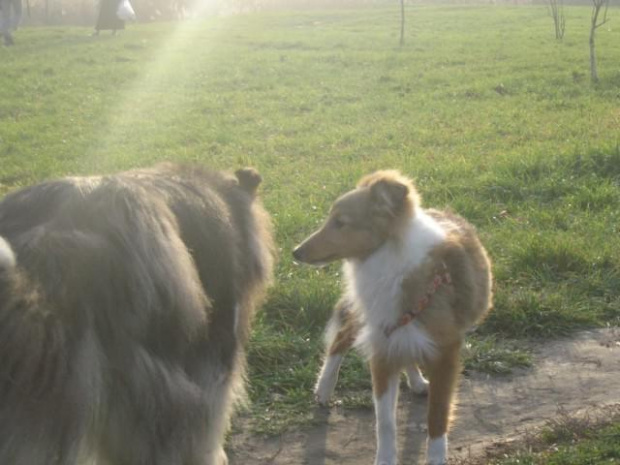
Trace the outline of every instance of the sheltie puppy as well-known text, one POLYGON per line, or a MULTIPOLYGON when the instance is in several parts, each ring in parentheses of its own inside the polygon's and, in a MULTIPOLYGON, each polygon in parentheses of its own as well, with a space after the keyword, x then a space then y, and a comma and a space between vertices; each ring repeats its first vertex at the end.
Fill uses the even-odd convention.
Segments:
POLYGON ((473 227, 462 218, 451 213, 421 208, 419 196, 411 181, 395 171, 380 171, 363 178, 355 189, 336 200, 324 225, 294 250, 294 259, 314 265, 343 259, 345 288, 329 323, 326 337, 327 353, 315 390, 319 404, 327 404, 334 389, 344 354, 355 343, 368 358, 372 375, 377 428, 377 444, 376 465, 394 465, 397 461, 396 407, 401 370, 407 372, 410 385, 416 393, 429 393, 427 463, 433 465, 447 463, 447 434, 460 368, 459 353, 466 331, 482 319, 491 307, 491 265, 473 227), (422 376, 418 368, 419 363, 425 368, 429 382, 422 376))
POLYGON ((271 275, 273 258, 270 220, 255 195, 262 178, 253 169, 244 169, 230 175, 197 167, 166 165, 109 176, 60 179, 25 188, 7 195, 0 203, 0 463, 10 465, 222 465, 228 462, 222 446, 233 402, 242 394, 245 363, 244 351, 255 306, 259 304, 271 275))

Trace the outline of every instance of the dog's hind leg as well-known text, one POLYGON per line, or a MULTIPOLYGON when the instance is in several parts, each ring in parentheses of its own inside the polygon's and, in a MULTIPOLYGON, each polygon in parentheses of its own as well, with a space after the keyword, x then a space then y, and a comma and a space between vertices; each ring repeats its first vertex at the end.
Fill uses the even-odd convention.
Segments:
POLYGON ((360 329, 360 326, 354 313, 351 303, 345 297, 340 300, 335 307, 334 312, 328 324, 326 334, 326 355, 314 390, 316 401, 321 405, 328 405, 334 390, 337 383, 340 367, 346 352, 350 349, 354 342, 360 329))
POLYGON ((424 395, 428 393, 428 386, 429 382, 425 379, 420 370, 417 364, 413 364, 406 368, 407 383, 410 389, 416 394, 420 395, 424 395))
POLYGON ((452 406, 460 369, 460 343, 456 343, 449 346, 441 348, 437 357, 429 362, 428 367, 430 381, 429 388, 427 465, 442 465, 447 463, 447 434, 452 410, 452 406))
POLYGON ((317 381, 314 392, 316 400, 320 405, 327 406, 330 401, 338 379, 340 367, 344 356, 344 352, 342 353, 328 353, 326 356, 317 381))

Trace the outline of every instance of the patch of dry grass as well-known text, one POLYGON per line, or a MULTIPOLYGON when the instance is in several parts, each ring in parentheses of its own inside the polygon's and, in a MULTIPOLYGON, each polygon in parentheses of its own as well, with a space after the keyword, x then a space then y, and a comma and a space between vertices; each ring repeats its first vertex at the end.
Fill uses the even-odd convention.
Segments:
MULTIPOLYGON (((570 463, 594 464, 599 462, 587 456, 589 450, 598 451, 603 447, 590 446, 591 443, 604 443, 615 441, 618 445, 618 454, 620 454, 620 404, 611 404, 588 409, 575 413, 559 408, 556 416, 546 421, 544 425, 536 429, 527 430, 515 437, 502 441, 495 442, 487 447, 483 454, 453 461, 452 465, 485 465, 542 464, 549 465, 557 463, 569 463, 556 458, 567 454, 579 461, 570 463), (577 447, 580 451, 569 452, 577 447), (578 446, 587 443, 586 447, 578 446), (616 432, 609 429, 614 427, 616 432)), ((620 455, 617 455, 618 461, 614 461, 614 456, 607 464, 620 463, 620 455)))

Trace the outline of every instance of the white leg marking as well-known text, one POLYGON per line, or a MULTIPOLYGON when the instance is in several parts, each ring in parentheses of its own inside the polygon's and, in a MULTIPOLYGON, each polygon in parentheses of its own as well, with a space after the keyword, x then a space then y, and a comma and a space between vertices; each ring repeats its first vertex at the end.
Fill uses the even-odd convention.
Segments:
POLYGON ((229 462, 222 446, 225 440, 225 435, 229 426, 229 420, 233 398, 232 396, 234 387, 235 380, 230 378, 226 372, 222 370, 213 370, 203 381, 209 388, 206 394, 209 407, 208 417, 205 422, 206 430, 206 434, 203 439, 206 451, 206 464, 221 465, 225 465, 229 462))
POLYGON ((214 451, 208 452, 205 458, 206 462, 204 463, 211 465, 211 464, 216 465, 228 465, 228 459, 226 454, 223 448, 219 448, 214 451))
POLYGON ((398 373, 390 378, 387 389, 380 398, 374 398, 377 427, 377 452, 375 465, 397 465, 396 420, 396 408, 398 396, 399 381, 400 377, 398 373))
POLYGON ((315 390, 316 401, 322 405, 328 405, 336 385, 338 379, 339 371, 343 358, 343 354, 335 354, 333 355, 328 355, 325 360, 316 385, 315 390))
POLYGON ((216 462, 220 465, 228 465, 228 458, 224 450, 222 448, 219 452, 219 462, 216 462))
POLYGON ((427 451, 427 465, 443 465, 447 463, 447 450, 448 444, 447 435, 445 434, 437 438, 428 438, 427 451))
POLYGON ((6 268, 10 268, 14 267, 16 263, 16 259, 13 251, 9 244, 8 244, 4 238, 0 237, 0 269, 6 268))
POLYGON ((419 395, 423 395, 428 393, 428 386, 429 382, 424 378, 417 365, 413 365, 409 366, 406 370, 408 381, 408 386, 414 393, 419 395))

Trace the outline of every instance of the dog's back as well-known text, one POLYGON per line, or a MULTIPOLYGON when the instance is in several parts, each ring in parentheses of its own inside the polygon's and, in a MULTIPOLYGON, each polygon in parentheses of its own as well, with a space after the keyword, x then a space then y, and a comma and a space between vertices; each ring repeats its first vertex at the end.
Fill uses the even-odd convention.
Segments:
POLYGON ((253 307, 271 273, 271 242, 267 216, 253 197, 260 178, 253 171, 240 171, 236 178, 192 168, 169 165, 110 177, 66 179, 37 185, 7 196, 0 206, 0 233, 11 246, 0 247, 0 403, 0 462, 15 465, 73 464, 80 458, 97 458, 116 465, 181 465, 216 464, 222 457, 221 442, 234 393, 241 385, 244 346, 253 307))

